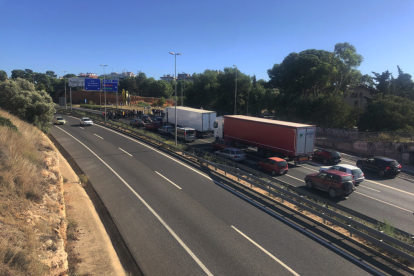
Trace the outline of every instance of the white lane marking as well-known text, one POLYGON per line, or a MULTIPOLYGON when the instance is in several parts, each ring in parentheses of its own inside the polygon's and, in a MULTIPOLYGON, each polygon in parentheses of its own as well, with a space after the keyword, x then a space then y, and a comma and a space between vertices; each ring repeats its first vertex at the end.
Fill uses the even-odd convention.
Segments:
POLYGON ((132 157, 132 155, 126 151, 121 148, 119 148, 120 150, 132 157))
POLYGON ((414 194, 409 192, 404 191, 396 188, 385 185, 374 181, 365 179, 365 181, 367 181, 381 186, 391 189, 404 193, 409 195, 414 196, 414 194))
POLYGON ((381 191, 370 188, 366 186, 364 186, 360 184, 358 187, 362 187, 368 189, 378 192, 379 192, 381 191))
POLYGON ((291 176, 287 174, 285 174, 285 176, 298 180, 302 182, 304 181, 304 180, 291 176))
POLYGON ((356 193, 367 197, 378 201, 394 207, 401 209, 408 212, 413 213, 412 211, 408 210, 403 208, 389 203, 375 198, 361 193, 359 192, 354 192, 356 193))
POLYGON ((111 167, 95 153, 79 140, 73 136, 69 133, 59 127, 58 128, 74 139, 82 145, 87 149, 94 155, 120 179, 138 199, 146 206, 149 210, 162 224, 179 243, 204 271, 207 275, 213 275, 195 255, 178 236, 168 225, 151 207, 125 180, 111 167))
POLYGON ((85 129, 82 127, 80 127, 80 129, 85 129))
POLYGON ((319 170, 316 170, 312 168, 302 165, 302 167, 312 171, 319 172, 319 170))
POLYGON ((281 265, 288 270, 294 275, 299 276, 299 274, 297 273, 281 261, 273 255, 250 238, 235 227, 234 226, 230 226, 249 241, 252 243, 269 256, 281 265))
POLYGON ((96 134, 93 134, 96 136, 102 139, 105 139, 100 136, 96 134))
POLYGON ((173 182, 161 174, 156 171, 154 172, 156 173, 168 181, 175 186, 180 189, 183 189, 181 187, 177 185, 173 182))
POLYGON ((164 156, 190 169, 206 178, 210 180, 212 180, 212 178, 211 178, 205 174, 200 172, 193 168, 177 160, 170 156, 147 145, 132 138, 117 132, 102 126, 98 125, 95 126, 98 126, 114 133, 142 145, 164 156))

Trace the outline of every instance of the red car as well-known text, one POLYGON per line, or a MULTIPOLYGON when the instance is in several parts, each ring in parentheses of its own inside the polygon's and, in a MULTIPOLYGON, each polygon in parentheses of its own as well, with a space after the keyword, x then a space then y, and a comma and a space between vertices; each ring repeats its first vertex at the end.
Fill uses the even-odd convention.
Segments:
POLYGON ((234 142, 221 139, 217 139, 210 145, 210 149, 215 151, 222 150, 226 148, 233 147, 231 148, 236 148, 235 144, 234 142))
POLYGON ((348 173, 334 170, 328 170, 318 173, 310 174, 305 177, 306 186, 309 188, 316 188, 325 191, 329 192, 329 195, 334 198, 340 195, 350 195, 355 189, 355 182, 352 175, 348 173))
POLYGON ((286 174, 288 171, 288 165, 286 161, 286 160, 280 158, 274 157, 272 157, 260 162, 258 162, 258 169, 261 170, 261 169, 266 170, 272 173, 272 175, 281 174, 286 174))
POLYGON ((162 124, 161 123, 157 121, 154 121, 150 123, 145 126, 147 130, 151 130, 153 131, 157 130, 162 127, 162 124))

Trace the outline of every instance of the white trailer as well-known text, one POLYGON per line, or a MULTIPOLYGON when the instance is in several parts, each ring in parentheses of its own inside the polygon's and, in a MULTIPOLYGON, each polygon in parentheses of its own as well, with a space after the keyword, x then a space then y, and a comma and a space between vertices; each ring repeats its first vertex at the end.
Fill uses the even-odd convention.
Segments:
MULTIPOLYGON (((214 129, 213 125, 215 121, 216 117, 216 112, 212 111, 205 110, 186 107, 177 107, 177 125, 180 127, 188 127, 196 129, 197 136, 202 137, 209 137, 214 135, 214 129)), ((164 122, 175 126, 175 107, 167 107, 164 111, 165 113, 164 122)))

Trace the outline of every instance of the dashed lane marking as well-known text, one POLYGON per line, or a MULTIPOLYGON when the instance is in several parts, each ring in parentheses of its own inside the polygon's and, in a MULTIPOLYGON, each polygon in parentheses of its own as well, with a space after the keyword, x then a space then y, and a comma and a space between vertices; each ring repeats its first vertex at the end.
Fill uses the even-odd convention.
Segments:
POLYGON ((132 157, 132 155, 121 148, 119 148, 120 150, 132 157))
POLYGON ((178 188, 179 189, 183 189, 181 187, 177 185, 173 182, 158 172, 156 170, 155 173, 156 173, 172 184, 178 188))
POLYGON ((96 134, 93 134, 96 136, 102 139, 105 139, 100 136, 96 134))

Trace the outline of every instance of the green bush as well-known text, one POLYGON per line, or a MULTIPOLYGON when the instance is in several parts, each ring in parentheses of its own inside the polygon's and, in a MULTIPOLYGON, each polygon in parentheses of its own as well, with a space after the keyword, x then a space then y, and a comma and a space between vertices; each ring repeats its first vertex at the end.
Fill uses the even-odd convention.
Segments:
POLYGON ((52 119, 55 112, 54 104, 52 99, 46 91, 36 91, 34 85, 26 80, 24 79, 18 78, 15 80, 11 80, 7 82, 0 82, 0 108, 5 110, 21 119, 34 125, 46 133, 50 130, 51 126, 50 122, 52 119))
POLYGON ((0 117, 0 126, 8 127, 12 130, 18 132, 18 130, 16 126, 10 121, 10 119, 5 118, 1 116, 0 117))
POLYGON ((142 107, 151 106, 150 104, 145 102, 139 101, 137 104, 138 107, 142 107))
MULTIPOLYGON (((99 105, 87 104, 80 104, 81 109, 82 108, 95 109, 100 109, 103 108, 99 105)), ((91 100, 90 103, 93 103, 91 100)))

